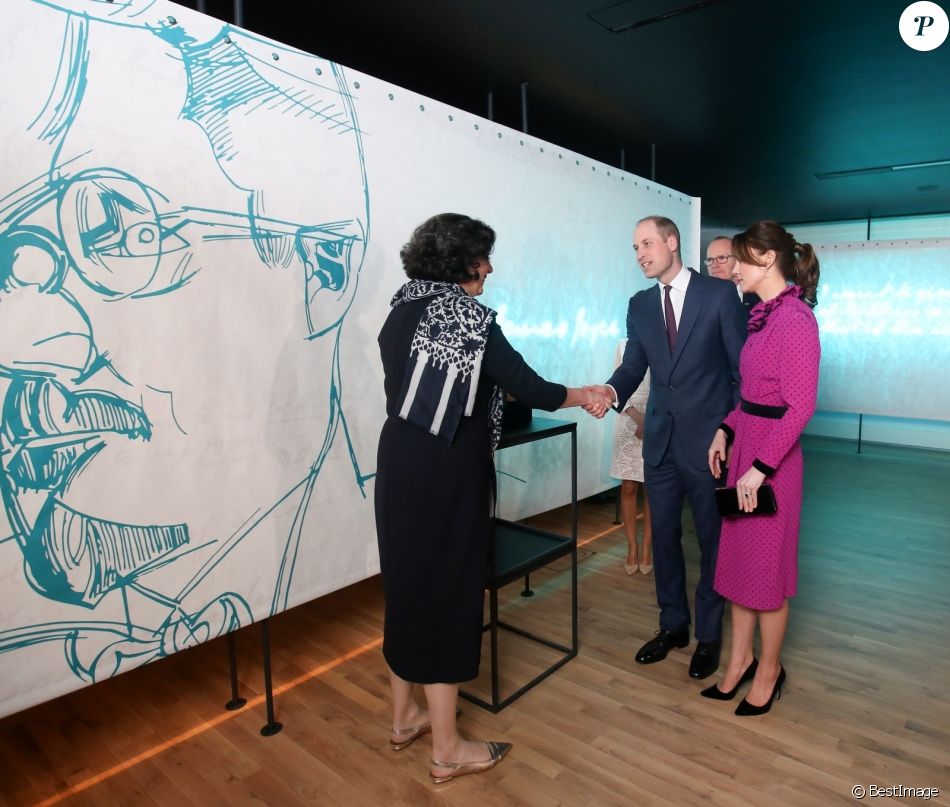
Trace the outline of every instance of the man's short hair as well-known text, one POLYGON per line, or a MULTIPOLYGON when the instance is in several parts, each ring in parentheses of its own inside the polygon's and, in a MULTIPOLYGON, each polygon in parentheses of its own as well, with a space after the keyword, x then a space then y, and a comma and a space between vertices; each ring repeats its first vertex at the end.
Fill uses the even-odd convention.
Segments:
POLYGON ((671 236, 675 236, 677 242, 676 255, 680 257, 681 237, 677 225, 670 219, 666 217, 656 215, 652 215, 640 219, 637 224, 648 222, 652 222, 656 227, 658 232, 664 240, 671 236))

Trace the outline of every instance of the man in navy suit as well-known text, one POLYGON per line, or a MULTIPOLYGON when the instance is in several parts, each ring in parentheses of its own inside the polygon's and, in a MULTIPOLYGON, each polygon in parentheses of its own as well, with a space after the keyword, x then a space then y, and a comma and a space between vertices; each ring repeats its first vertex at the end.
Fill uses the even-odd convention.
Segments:
POLYGON ((667 218, 652 215, 636 223, 633 246, 644 275, 658 283, 630 299, 627 317, 628 339, 622 363, 601 391, 610 396, 619 412, 650 368, 651 382, 644 427, 643 450, 646 489, 651 509, 657 598, 660 609, 660 630, 638 651, 635 661, 646 664, 663 660, 671 649, 689 645, 690 613, 686 590, 685 562, 682 546, 682 512, 684 496, 689 499, 701 553, 701 571, 695 597, 697 647, 688 670, 692 678, 705 678, 719 667, 723 602, 713 587, 721 521, 713 492, 717 483, 710 473, 706 454, 716 429, 738 400, 739 356, 746 334, 746 317, 734 286, 684 267, 680 255, 680 234, 675 224, 667 218))

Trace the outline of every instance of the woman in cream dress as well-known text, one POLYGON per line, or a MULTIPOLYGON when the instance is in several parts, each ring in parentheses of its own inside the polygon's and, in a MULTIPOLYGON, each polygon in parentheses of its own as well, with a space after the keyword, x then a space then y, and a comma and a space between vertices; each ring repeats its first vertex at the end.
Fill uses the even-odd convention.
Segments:
MULTIPOLYGON (((645 490, 643 497, 643 544, 638 548, 636 533, 636 522, 638 514, 638 491, 643 486, 644 474, 642 451, 642 442, 644 415, 649 394, 649 370, 643 381, 628 401, 626 409, 615 420, 612 461, 610 475, 621 480, 621 509, 628 545, 624 567, 627 574, 631 575, 638 571, 647 575, 653 570, 652 551, 652 536, 649 506, 645 490)), ((618 344, 614 367, 620 366, 626 341, 622 339, 618 344)))

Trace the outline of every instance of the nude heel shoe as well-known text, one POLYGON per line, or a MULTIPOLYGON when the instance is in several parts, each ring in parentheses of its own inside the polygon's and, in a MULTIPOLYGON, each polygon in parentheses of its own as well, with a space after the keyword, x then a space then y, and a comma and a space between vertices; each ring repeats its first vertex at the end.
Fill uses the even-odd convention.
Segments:
POLYGON ((653 563, 646 564, 640 563, 639 566, 639 570, 641 574, 648 575, 653 571, 654 565, 653 563))
MULTIPOLYGON (((628 564, 625 560, 624 567, 625 573, 629 576, 633 575, 638 571, 639 567, 639 563, 628 564)), ((639 544, 637 550, 637 557, 639 561, 639 544)))

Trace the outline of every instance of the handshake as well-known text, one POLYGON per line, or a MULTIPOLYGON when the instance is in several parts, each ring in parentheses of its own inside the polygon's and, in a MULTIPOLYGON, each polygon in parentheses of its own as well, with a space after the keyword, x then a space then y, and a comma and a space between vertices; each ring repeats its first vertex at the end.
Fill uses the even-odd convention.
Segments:
POLYGON ((604 385, 590 385, 579 389, 580 399, 577 404, 583 407, 586 412, 598 419, 603 417, 608 409, 612 407, 614 403, 614 393, 611 387, 604 385))

